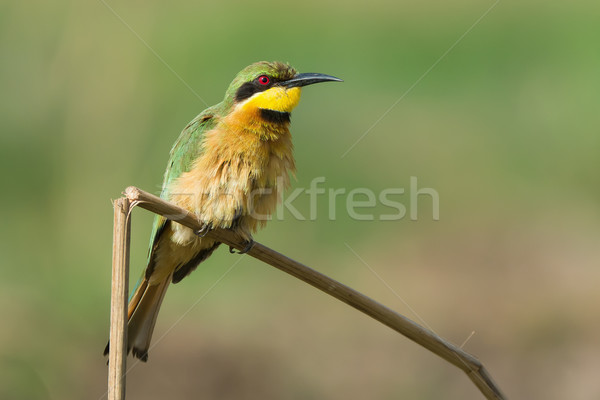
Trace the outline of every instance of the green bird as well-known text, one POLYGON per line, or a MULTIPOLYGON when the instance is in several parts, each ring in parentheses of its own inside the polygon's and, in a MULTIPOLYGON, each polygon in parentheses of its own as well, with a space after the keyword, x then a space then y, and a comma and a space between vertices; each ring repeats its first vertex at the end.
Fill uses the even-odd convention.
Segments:
POLYGON ((178 283, 214 252, 220 244, 204 234, 214 228, 232 229, 249 243, 242 253, 249 250, 252 244, 252 233, 265 224, 268 217, 275 209, 279 199, 278 194, 290 185, 289 175, 295 172, 292 139, 289 129, 291 112, 299 102, 302 87, 321 82, 342 80, 329 75, 314 73, 299 73, 292 67, 284 63, 263 61, 252 64, 239 72, 229 86, 222 102, 203 111, 186 126, 173 146, 165 173, 161 197, 195 214, 204 224, 203 232, 197 232, 160 216, 155 217, 146 269, 129 300, 128 313, 128 351, 143 361, 147 361, 150 344, 160 306, 170 282, 178 283))

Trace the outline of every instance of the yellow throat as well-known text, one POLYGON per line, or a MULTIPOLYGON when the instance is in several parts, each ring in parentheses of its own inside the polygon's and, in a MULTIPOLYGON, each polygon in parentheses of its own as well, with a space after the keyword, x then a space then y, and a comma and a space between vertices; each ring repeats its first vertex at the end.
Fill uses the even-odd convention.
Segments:
POLYGON ((296 107, 300 100, 301 94, 301 87, 295 87, 287 89, 284 87, 276 86, 267 90, 255 94, 247 100, 238 106, 246 110, 257 109, 255 108, 284 112, 291 112, 296 107))

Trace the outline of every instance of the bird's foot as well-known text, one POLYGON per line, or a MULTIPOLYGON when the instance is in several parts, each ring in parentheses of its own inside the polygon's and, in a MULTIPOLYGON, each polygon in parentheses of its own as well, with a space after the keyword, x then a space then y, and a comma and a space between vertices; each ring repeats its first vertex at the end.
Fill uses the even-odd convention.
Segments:
POLYGON ((203 225, 201 228, 201 229, 194 231, 194 234, 201 238, 204 238, 208 233, 211 229, 209 225, 207 224, 203 224, 203 225))
MULTIPOLYGON (((237 254, 245 254, 253 248, 255 244, 255 240, 251 239, 247 241, 245 247, 240 251, 238 251, 237 254)), ((229 246, 229 252, 233 254, 235 254, 236 253, 235 249, 231 246, 229 246)))

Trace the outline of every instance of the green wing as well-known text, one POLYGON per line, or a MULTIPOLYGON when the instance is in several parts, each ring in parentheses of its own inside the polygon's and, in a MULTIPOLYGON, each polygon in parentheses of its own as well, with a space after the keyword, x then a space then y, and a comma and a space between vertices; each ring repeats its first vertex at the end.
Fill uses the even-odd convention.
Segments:
POLYGON ((218 106, 214 106, 205 110, 191 121, 184 129, 170 151, 170 158, 165 172, 161 196, 164 200, 169 198, 168 190, 171 183, 184 173, 190 170, 194 161, 200 156, 201 150, 200 146, 204 133, 215 126, 218 106))
MULTIPOLYGON (((170 151, 170 156, 164 177, 161 194, 162 199, 169 200, 170 195, 169 190, 171 183, 184 173, 190 170, 195 160, 200 156, 201 150, 200 146, 204 133, 213 128, 216 124, 216 116, 217 106, 213 106, 205 110, 191 121, 184 129, 170 151)), ((153 226, 149 252, 150 258, 154 246, 167 221, 163 216, 156 215, 153 226)))
MULTIPOLYGON (((218 117, 219 104, 205 110, 191 121, 184 129, 170 151, 170 156, 164 177, 161 194, 161 198, 168 200, 170 195, 169 190, 170 184, 185 172, 189 171, 193 164, 194 160, 200 156, 201 150, 200 144, 205 132, 213 128, 216 124, 218 117)), ((149 277, 154 268, 152 260, 152 256, 160 235, 164 229, 168 220, 164 216, 156 215, 154 220, 149 248, 147 268, 136 285, 136 289, 142 281, 144 277, 149 277)), ((131 293, 135 293, 135 289, 131 293)))

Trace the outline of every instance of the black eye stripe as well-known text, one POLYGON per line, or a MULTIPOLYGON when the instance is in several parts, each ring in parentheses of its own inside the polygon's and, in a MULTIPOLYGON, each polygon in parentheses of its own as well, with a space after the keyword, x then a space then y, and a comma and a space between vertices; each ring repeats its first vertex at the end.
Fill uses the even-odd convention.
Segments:
POLYGON ((242 84, 237 91, 235 96, 235 100, 238 102, 246 99, 252 96, 253 94, 263 90, 267 88, 265 87, 258 87, 252 82, 247 82, 243 84, 242 84))
POLYGON ((250 97, 254 94, 259 92, 264 91, 274 86, 278 81, 274 78, 267 75, 270 81, 269 83, 265 85, 258 82, 260 77, 264 76, 264 74, 261 74, 252 81, 242 84, 237 91, 235 97, 235 101, 238 102, 242 101, 250 97))

